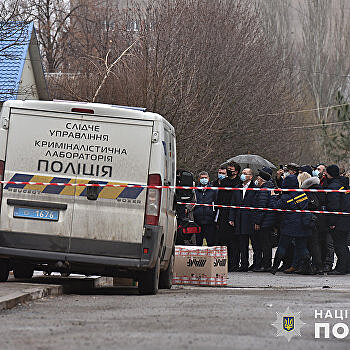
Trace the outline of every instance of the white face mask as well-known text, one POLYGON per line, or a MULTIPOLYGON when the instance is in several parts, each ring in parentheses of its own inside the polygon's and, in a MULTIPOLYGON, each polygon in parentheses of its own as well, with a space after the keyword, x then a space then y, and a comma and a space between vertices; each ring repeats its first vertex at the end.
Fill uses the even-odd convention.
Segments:
POLYGON ((254 182, 257 187, 260 187, 258 180, 254 180, 256 181, 254 182))
POLYGON ((201 184, 205 186, 208 184, 209 180, 206 178, 201 178, 200 181, 201 184))
POLYGON ((291 174, 289 172, 285 172, 283 176, 283 178, 285 178, 289 176, 291 174))

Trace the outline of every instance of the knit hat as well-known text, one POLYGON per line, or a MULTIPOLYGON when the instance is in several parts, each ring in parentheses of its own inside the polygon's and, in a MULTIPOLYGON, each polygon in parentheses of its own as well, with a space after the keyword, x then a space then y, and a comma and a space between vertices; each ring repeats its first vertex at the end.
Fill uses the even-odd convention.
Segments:
POLYGON ((289 175, 283 180, 282 187, 284 189, 295 189, 299 188, 299 184, 296 175, 289 175))
POLYGON ((336 165, 331 165, 326 168, 327 173, 334 178, 334 177, 338 177, 340 175, 340 171, 338 166, 336 165))
POLYGON ((273 172, 272 169, 270 167, 264 167, 260 170, 262 171, 269 174, 271 177, 273 172))
POLYGON ((268 173, 262 170, 259 170, 258 176, 262 178, 263 180, 268 181, 271 179, 271 175, 268 173))

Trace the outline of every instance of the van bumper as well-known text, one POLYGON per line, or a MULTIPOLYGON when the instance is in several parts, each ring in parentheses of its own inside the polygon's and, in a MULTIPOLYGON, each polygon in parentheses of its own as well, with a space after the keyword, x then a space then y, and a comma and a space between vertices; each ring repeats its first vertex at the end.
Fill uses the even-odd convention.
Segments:
POLYGON ((15 260, 23 260, 40 263, 51 263, 59 261, 65 261, 71 263, 104 266, 127 269, 149 269, 154 267, 160 248, 162 232, 162 227, 158 226, 145 226, 145 231, 143 236, 142 243, 133 243, 75 238, 64 237, 40 234, 33 234, 5 231, 0 231, 0 257, 15 260))

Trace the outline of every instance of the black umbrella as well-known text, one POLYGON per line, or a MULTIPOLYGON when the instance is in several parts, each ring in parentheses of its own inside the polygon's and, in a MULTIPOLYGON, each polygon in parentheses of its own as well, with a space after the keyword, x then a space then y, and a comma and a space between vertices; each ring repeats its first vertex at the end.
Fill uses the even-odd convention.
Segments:
POLYGON ((246 168, 244 167, 250 168, 255 172, 263 167, 269 167, 272 169, 276 169, 276 167, 269 161, 258 155, 246 154, 244 155, 239 155, 232 158, 231 158, 225 162, 227 163, 233 161, 234 161, 242 166, 240 167, 246 168))

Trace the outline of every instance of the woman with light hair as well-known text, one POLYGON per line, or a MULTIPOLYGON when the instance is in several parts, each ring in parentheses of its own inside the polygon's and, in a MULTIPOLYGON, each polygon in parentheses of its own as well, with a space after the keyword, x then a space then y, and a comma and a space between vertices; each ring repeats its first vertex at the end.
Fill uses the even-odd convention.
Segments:
POLYGON ((305 180, 309 179, 310 177, 311 179, 311 175, 309 173, 305 172, 300 172, 302 173, 299 173, 298 177, 297 177, 299 185, 299 187, 300 189, 305 180))

